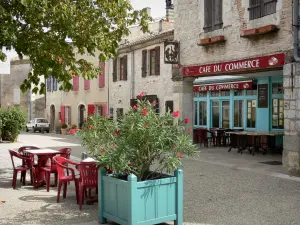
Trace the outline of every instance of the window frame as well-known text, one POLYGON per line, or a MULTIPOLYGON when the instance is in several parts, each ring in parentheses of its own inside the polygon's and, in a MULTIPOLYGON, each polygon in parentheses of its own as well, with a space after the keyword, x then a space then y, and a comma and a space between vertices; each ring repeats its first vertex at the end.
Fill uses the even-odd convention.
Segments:
POLYGON ((271 15, 275 13, 276 13, 277 2, 279 2, 276 0, 270 0, 266 2, 264 1, 266 0, 260 0, 260 2, 255 4, 255 3, 251 1, 258 1, 256 0, 249 0, 249 5, 248 9, 249 13, 249 21, 265 17, 266 16, 271 15), (254 11, 254 10, 258 8, 260 9, 260 13, 254 11), (272 4, 273 4, 273 8, 270 7, 272 6, 266 6, 272 4), (266 12, 267 8, 270 11, 266 12), (251 11, 252 9, 253 11, 251 11))
POLYGON ((204 3, 204 24, 203 28, 205 34, 206 33, 221 29, 223 28, 223 0, 205 0, 203 1, 204 3), (217 18, 217 14, 218 15, 221 14, 220 18, 217 18), (211 10, 208 9, 211 7, 211 10), (219 5, 219 7, 216 6, 219 5))
MULTIPOLYGON (((271 106, 270 113, 270 129, 273 130, 283 130, 284 128, 284 96, 283 81, 281 80, 273 80, 271 83, 271 100, 270 108, 271 106), (273 104, 273 100, 276 99, 277 99, 277 108, 278 116, 277 120, 278 122, 277 127, 273 127, 273 111, 274 109, 273 104), (282 89, 282 93, 279 93, 279 90, 277 93, 273 93, 273 84, 275 84, 276 82, 277 86, 280 82, 282 89), (279 126, 279 122, 280 118, 279 119, 280 111, 280 101, 283 101, 282 107, 282 111, 283 115, 282 120, 283 123, 282 128, 279 126)), ((278 85, 277 87, 279 87, 278 85)))
POLYGON ((155 48, 150 50, 149 51, 149 56, 150 54, 149 61, 149 76, 157 75, 156 74, 156 70, 155 72, 156 64, 156 50, 155 48), (154 58, 152 58, 152 53, 154 53, 154 58))

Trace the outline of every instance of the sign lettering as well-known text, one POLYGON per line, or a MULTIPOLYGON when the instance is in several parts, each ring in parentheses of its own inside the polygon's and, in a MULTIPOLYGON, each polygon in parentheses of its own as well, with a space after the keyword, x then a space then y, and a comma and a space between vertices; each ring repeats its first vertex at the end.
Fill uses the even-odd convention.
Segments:
POLYGON ((228 90, 236 90, 251 89, 252 87, 252 81, 244 81, 242 82, 236 82, 224 83, 208 85, 196 85, 193 87, 193 91, 196 92, 204 92, 211 91, 228 90))

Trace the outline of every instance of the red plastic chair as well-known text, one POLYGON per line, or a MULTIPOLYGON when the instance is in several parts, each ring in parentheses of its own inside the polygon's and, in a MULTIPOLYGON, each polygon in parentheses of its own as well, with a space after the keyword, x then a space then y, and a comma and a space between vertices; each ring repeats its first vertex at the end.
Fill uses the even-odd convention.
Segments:
MULTIPOLYGON (((13 167, 14 170, 13 175, 13 179, 12 186, 14 190, 16 187, 17 177, 17 173, 20 172, 24 172, 25 175, 24 175, 26 178, 26 172, 27 170, 31 170, 33 169, 32 162, 31 158, 26 156, 24 156, 15 151, 11 150, 9 150, 13 167), (14 162, 14 158, 17 158, 23 160, 21 161, 25 161, 25 165, 16 166, 14 162)), ((25 179, 23 179, 23 185, 25 185, 25 179)), ((32 172, 31 175, 32 176, 32 172)), ((32 181, 32 177, 31 178, 32 181)))
POLYGON ((93 162, 94 163, 88 162, 81 162, 77 167, 77 168, 80 173, 80 177, 78 187, 79 185, 79 200, 80 210, 82 210, 82 206, 84 199, 84 194, 85 194, 87 189, 96 188, 97 188, 98 184, 98 166, 93 162))
POLYGON ((59 202, 60 198, 60 193, 62 185, 63 183, 64 185, 63 194, 63 198, 66 198, 67 187, 67 183, 71 181, 74 181, 75 185, 76 195, 77 205, 78 203, 78 182, 79 178, 76 178, 74 169, 67 166, 69 164, 75 165, 76 166, 80 164, 60 156, 56 156, 52 159, 55 163, 57 170, 59 180, 57 198, 57 202, 59 202), (66 175, 66 171, 71 171, 71 175, 70 176, 68 172, 66 175))
MULTIPOLYGON (((30 157, 32 161, 32 165, 35 166, 37 166, 34 163, 34 156, 26 153, 25 154, 24 150, 28 150, 30 149, 34 150, 35 149, 39 149, 38 147, 34 146, 23 146, 19 148, 18 151, 21 155, 25 156, 30 157)), ((21 174, 20 182, 24 181, 23 182, 24 185, 26 178, 26 170, 24 173, 24 170, 21 174)), ((26 166, 26 160, 22 160, 22 166, 26 166)), ((31 183, 33 183, 32 176, 33 178, 32 173, 32 171, 29 172, 31 172, 30 176, 31 174, 31 183)))
MULTIPOLYGON (((46 182, 47 192, 49 192, 50 188, 50 178, 51 174, 54 174, 55 176, 55 187, 57 187, 58 179, 58 175, 56 165, 53 159, 49 159, 45 166, 40 169, 45 172, 46 182)), ((57 150, 61 153, 61 157, 68 159, 70 158, 71 152, 72 150, 69 148, 64 148, 59 150, 57 150)), ((67 174, 69 175, 69 173, 67 170, 67 174)))

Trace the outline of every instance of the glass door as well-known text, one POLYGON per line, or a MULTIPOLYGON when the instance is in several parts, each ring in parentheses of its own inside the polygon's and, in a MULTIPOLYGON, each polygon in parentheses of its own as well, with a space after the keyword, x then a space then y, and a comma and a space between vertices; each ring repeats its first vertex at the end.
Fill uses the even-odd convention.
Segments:
POLYGON ((221 120, 222 122, 222 126, 220 127, 225 128, 230 128, 230 101, 221 101, 222 107, 222 116, 221 120))

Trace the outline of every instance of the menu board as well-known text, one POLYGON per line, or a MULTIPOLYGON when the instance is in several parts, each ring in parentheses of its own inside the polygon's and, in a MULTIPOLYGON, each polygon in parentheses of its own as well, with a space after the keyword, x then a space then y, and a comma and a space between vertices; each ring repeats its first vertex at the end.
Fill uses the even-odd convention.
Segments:
POLYGON ((268 108, 268 84, 259 84, 258 87, 258 108, 268 108))

